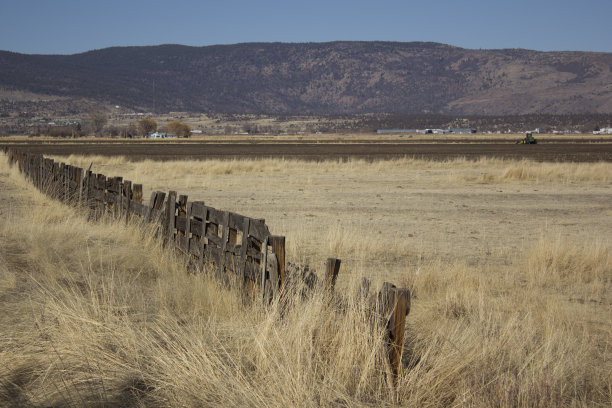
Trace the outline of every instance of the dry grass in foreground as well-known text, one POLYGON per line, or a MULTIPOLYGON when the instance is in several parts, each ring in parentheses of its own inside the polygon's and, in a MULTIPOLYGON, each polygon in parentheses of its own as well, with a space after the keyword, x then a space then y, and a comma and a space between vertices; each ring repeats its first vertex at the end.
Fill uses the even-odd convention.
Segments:
MULTIPOLYGON (((13 406, 387 406, 476 406, 480 407, 609 406, 612 401, 611 317, 612 250, 607 242, 577 244, 559 236, 543 236, 528 251, 517 253, 517 263, 505 269, 430 256, 426 262, 410 266, 392 280, 410 287, 414 297, 408 321, 404 365, 396 390, 388 383, 378 335, 367 325, 362 305, 351 296, 355 284, 345 284, 343 311, 329 306, 323 293, 317 292, 304 303, 295 295, 281 319, 277 304, 265 311, 260 305, 243 301, 237 290, 220 286, 205 273, 188 274, 182 260, 167 251, 144 229, 110 221, 91 223, 71 209, 44 197, 30 187, 21 187, 21 176, 8 169, 4 157, 0 162, 0 313, 0 405, 13 406)), ((337 235, 329 234, 325 246, 336 246, 337 235)))

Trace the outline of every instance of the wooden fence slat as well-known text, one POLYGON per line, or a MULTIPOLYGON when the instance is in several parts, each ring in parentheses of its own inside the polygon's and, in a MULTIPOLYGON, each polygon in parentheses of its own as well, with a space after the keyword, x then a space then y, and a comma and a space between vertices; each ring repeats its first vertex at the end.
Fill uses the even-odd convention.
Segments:
POLYGON ((188 220, 186 217, 182 217, 178 216, 175 219, 175 227, 177 231, 177 232, 181 232, 184 234, 187 228, 188 220))
POLYGON ((265 284, 266 286, 264 293, 266 293, 264 300, 269 301, 275 296, 276 296, 279 290, 280 275, 279 272, 279 262, 277 257, 275 253, 273 253, 268 255, 267 259, 268 267, 268 278, 265 284))
POLYGON ((186 209, 185 207, 186 212, 185 216, 186 220, 186 225, 184 231, 184 236, 186 239, 186 248, 185 252, 189 254, 189 247, 191 235, 191 215, 192 207, 191 203, 187 203, 187 196, 185 196, 185 203, 186 209))
POLYGON ((125 217, 126 225, 129 221, 130 217, 130 209, 132 198, 132 185, 131 181, 126 180, 123 184, 123 202, 122 206, 125 213, 125 217))
POLYGON ((170 191, 168 194, 166 214, 167 219, 166 234, 166 240, 168 244, 174 243, 175 238, 175 228, 176 206, 176 197, 177 193, 174 191, 170 191))
POLYGON ((83 195, 84 181, 84 169, 80 168, 78 170, 78 185, 79 183, 78 192, 78 206, 81 207, 83 195))
POLYGON ((192 203, 192 215, 201 219, 206 219, 206 206, 204 201, 195 201, 193 202, 192 203))
POLYGON ((265 295, 265 284, 266 278, 267 268, 268 236, 262 243, 262 255, 261 268, 260 291, 260 298, 263 299, 265 295))
POLYGON ((273 282, 276 287, 280 287, 284 286, 286 280, 285 271, 285 236, 271 236, 273 251, 275 255, 277 262, 278 279, 273 282))
POLYGON ((157 196, 157 192, 152 192, 150 199, 148 209, 149 207, 149 210, 147 216, 147 220, 150 221, 152 213, 155 207, 155 201, 157 196))
POLYGON ((255 237, 258 241, 263 242, 265 238, 271 235, 266 225, 264 220, 262 219, 257 220, 253 219, 250 223, 248 234, 253 237, 255 237))

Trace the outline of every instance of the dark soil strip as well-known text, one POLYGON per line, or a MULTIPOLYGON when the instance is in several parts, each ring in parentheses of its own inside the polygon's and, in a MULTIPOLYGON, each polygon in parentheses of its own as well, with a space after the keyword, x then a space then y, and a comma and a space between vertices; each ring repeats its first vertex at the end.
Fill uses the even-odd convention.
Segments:
POLYGON ((189 159, 282 157, 290 159, 313 160, 342 160, 352 158, 371 160, 411 157, 429 160, 441 161, 464 157, 470 159, 485 157, 492 157, 516 160, 527 159, 538 161, 571 162, 581 162, 612 161, 612 143, 543 143, 535 145, 518 145, 510 143, 451 143, 427 144, 409 143, 384 144, 344 143, 335 144, 323 143, 216 143, 127 143, 40 143, 6 144, 10 146, 18 146, 32 152, 50 155, 67 155, 72 154, 112 156, 121 155, 134 160, 150 159, 155 160, 176 160, 189 159))

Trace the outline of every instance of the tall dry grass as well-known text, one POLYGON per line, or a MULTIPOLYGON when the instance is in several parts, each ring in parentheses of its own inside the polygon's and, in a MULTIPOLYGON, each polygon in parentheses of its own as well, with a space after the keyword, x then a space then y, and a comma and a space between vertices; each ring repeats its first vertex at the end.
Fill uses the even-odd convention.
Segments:
POLYGON ((457 158, 444 161, 436 161, 407 158, 390 159, 371 162, 360 159, 314 162, 272 158, 255 160, 251 159, 167 161, 162 162, 150 160, 132 161, 124 156, 114 156, 110 157, 95 155, 89 156, 71 155, 53 157, 56 161, 68 163, 85 168, 93 163, 94 169, 107 170, 122 166, 121 171, 128 171, 128 176, 150 185, 151 178, 159 176, 162 168, 170 174, 184 173, 189 174, 230 175, 276 172, 287 174, 306 174, 319 171, 330 173, 347 170, 356 175, 362 174, 383 173, 393 174, 399 170, 419 169, 440 170, 447 173, 440 180, 448 183, 467 182, 490 183, 501 183, 521 181, 532 181, 537 183, 556 182, 566 183, 577 182, 591 182, 608 183, 612 182, 612 163, 603 162, 585 163, 568 163, 538 162, 530 160, 512 160, 482 157, 477 159, 457 158))
MULTIPOLYGON (((516 261, 510 270, 444 259, 431 254, 390 279, 411 289, 413 297, 407 328, 403 368, 395 389, 388 380, 379 334, 368 323, 363 304, 355 298, 357 279, 346 284, 342 296, 342 308, 331 307, 324 292, 317 291, 305 301, 298 295, 290 296, 286 307, 245 302, 239 290, 222 286, 205 272, 188 274, 183 260, 164 248, 146 228, 107 220, 91 223, 84 215, 40 195, 0 159, 0 177, 10 195, 28 204, 0 214, 0 405, 19 406, 471 406, 484 407, 609 406, 612 401, 611 304, 612 263, 609 243, 577 245, 563 238, 544 235, 525 251, 516 253, 516 261)), ((325 246, 350 252, 368 249, 367 243, 357 247, 342 232, 333 230, 325 239, 325 246)), ((376 272, 363 268, 343 274, 344 279, 376 272)))
POLYGON ((612 182, 612 164, 607 162, 585 163, 568 163, 536 162, 527 160, 506 162, 493 172, 484 172, 477 176, 469 176, 463 179, 469 182, 488 183, 533 182, 537 184, 554 182, 563 184, 574 183, 608 183, 612 182))

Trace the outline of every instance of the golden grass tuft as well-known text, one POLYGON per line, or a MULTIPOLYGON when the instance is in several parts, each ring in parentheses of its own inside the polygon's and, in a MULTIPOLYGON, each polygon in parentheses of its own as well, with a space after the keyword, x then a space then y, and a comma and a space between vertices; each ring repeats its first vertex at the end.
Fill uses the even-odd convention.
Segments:
POLYGON ((564 183, 583 182, 593 182, 608 183, 612 182, 612 164, 603 162, 593 163, 565 163, 562 165, 555 163, 539 163, 524 161, 507 167, 500 179, 504 181, 532 181, 540 183, 543 182, 560 182, 564 183))
POLYGON ((527 268, 527 276, 530 283, 536 285, 557 287, 555 288, 570 287, 574 284, 588 285, 603 291, 604 295, 612 285, 612 252, 608 246, 599 241, 587 242, 580 244, 570 243, 558 237, 550 239, 542 238, 535 243, 534 247, 530 252, 527 268))

